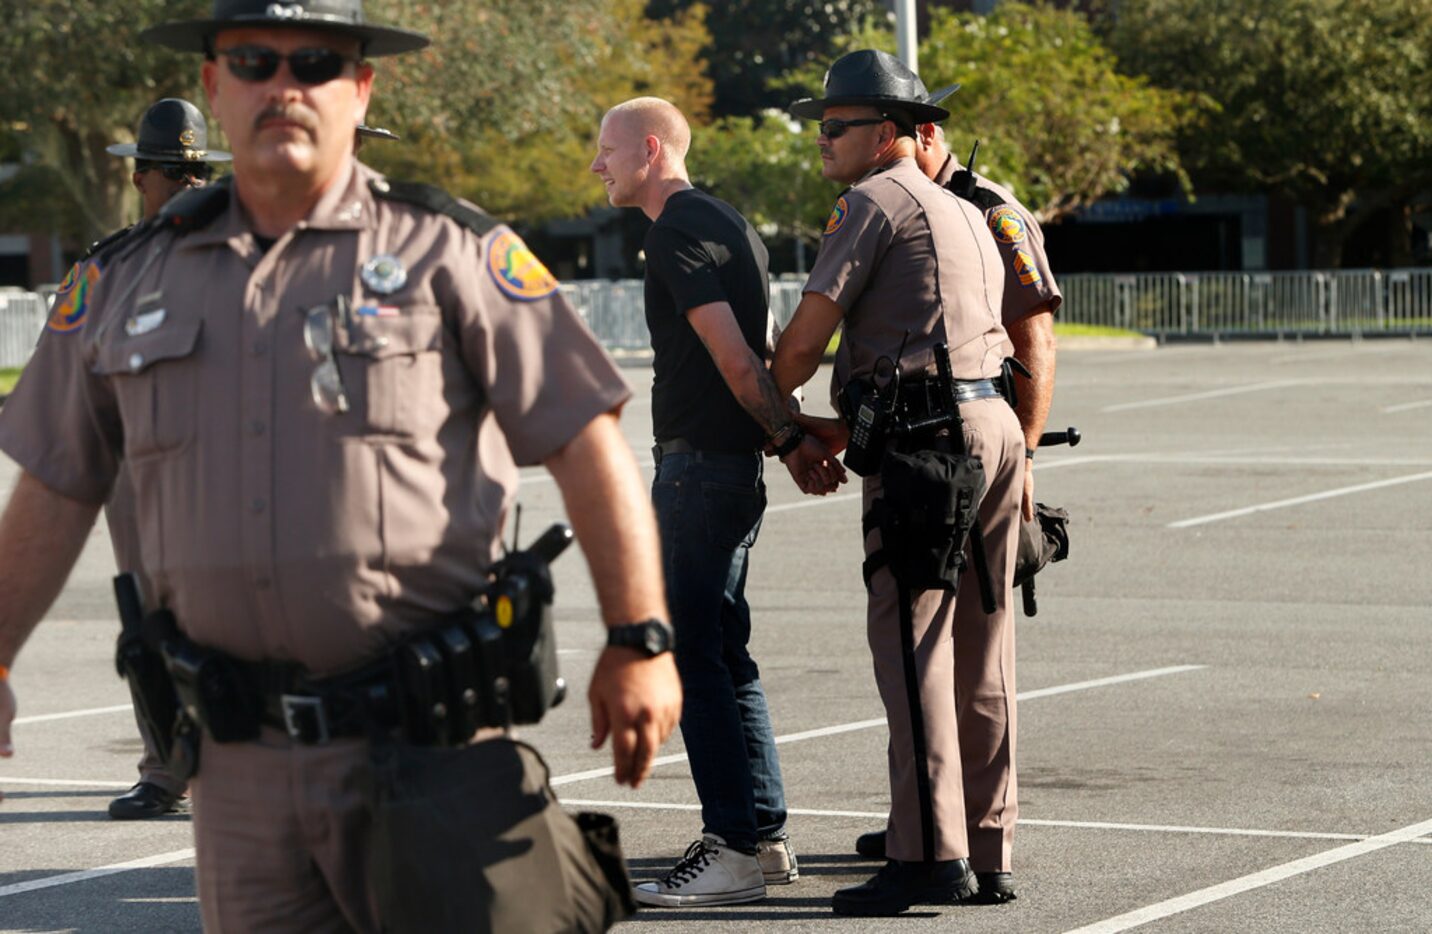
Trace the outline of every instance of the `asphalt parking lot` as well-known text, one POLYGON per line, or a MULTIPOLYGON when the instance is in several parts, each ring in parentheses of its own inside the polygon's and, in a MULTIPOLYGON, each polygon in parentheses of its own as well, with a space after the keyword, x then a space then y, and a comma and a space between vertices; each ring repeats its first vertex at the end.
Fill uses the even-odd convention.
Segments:
MULTIPOLYGON (((1019 620, 1020 826, 1014 854, 1019 900, 1003 906, 920 909, 898 919, 841 919, 829 913, 830 893, 867 877, 877 866, 853 855, 854 836, 881 825, 887 805, 884 728, 864 640, 857 495, 803 498, 777 464, 748 590, 755 618, 754 642, 779 739, 801 879, 752 905, 696 910, 643 910, 624 930, 961 931, 1355 932, 1432 931, 1432 396, 1432 340, 1184 345, 1151 350, 1070 350, 1061 355, 1052 427, 1079 426, 1084 444, 1040 453, 1036 481, 1039 499, 1071 511, 1072 556, 1039 577, 1039 615, 1019 620)), ((140 746, 113 663, 112 558, 98 528, 67 588, 20 658, 12 679, 21 703, 14 758, 0 763, 0 928, 9 931, 197 931, 188 817, 132 825, 108 820, 106 802, 133 782, 140 746)), ((619 818, 634 877, 655 876, 701 832, 695 796, 676 736, 644 789, 619 791, 606 773, 606 753, 589 751, 584 686, 602 636, 586 568, 574 551, 558 564, 558 620, 572 699, 526 736, 546 754, 558 792, 571 808, 608 810, 619 818)), ((649 371, 634 367, 625 431, 649 474, 649 371)), ((554 485, 536 470, 524 485, 524 539, 563 514, 554 485)), ((0 485, 13 485, 15 467, 0 465, 0 485)))

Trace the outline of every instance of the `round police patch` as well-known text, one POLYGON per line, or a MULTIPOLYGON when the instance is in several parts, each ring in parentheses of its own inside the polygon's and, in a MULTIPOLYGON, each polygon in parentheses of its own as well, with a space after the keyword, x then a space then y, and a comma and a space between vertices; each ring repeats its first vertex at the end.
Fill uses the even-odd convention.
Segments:
POLYGON ((510 231, 503 231, 494 238, 489 247, 487 267, 494 281, 503 294, 521 301, 532 301, 546 297, 558 288, 557 280, 516 234, 510 231))
POLYGON ((833 234, 840 229, 848 215, 849 208, 845 198, 841 197, 837 201, 827 222, 824 232, 825 237, 833 234))
POLYGON ((93 289, 100 279, 101 271, 97 263, 91 262, 73 267, 56 295, 55 302, 46 326, 48 330, 60 333, 71 332, 81 328, 87 315, 87 304, 93 289))
POLYGON ((1015 244, 1023 242, 1026 238, 1026 229, 1023 220, 1013 208, 1005 206, 999 208, 990 215, 988 221, 991 231, 999 242, 1007 244, 1015 244))

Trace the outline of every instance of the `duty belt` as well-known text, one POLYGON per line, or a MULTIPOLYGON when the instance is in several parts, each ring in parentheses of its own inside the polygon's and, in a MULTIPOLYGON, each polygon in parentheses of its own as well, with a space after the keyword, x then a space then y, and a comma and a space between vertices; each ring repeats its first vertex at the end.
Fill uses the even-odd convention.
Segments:
MULTIPOLYGON (((945 400, 941 397, 939 381, 922 379, 914 381, 905 381, 900 384, 897 404, 902 407, 907 418, 914 420, 945 414, 945 400)), ((978 400, 1002 396, 997 383, 992 379, 954 380, 955 402, 961 404, 978 400)))

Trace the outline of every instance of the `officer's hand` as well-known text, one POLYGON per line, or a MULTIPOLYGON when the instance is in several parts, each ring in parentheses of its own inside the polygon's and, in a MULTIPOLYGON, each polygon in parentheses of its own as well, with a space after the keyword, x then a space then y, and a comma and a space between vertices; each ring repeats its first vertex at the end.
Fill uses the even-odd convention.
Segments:
POLYGON ((1024 483, 1022 503, 1022 516, 1025 521, 1033 521, 1035 512, 1034 487, 1034 469, 1032 459, 1026 459, 1026 468, 1024 476, 1024 483))
POLYGON ((824 495, 833 491, 847 479, 844 468, 830 453, 827 447, 817 438, 807 434, 798 447, 787 455, 782 461, 801 490, 807 494, 824 495))
POLYGON ((616 783, 638 788, 650 773, 655 752, 676 727, 681 716, 682 690, 672 655, 670 651, 649 659, 631 648, 609 647, 602 652, 592 676, 588 693, 592 719, 592 748, 599 748, 610 732, 616 783))
MULTIPOLYGON (((10 732, 17 708, 17 702, 8 680, 0 680, 0 758, 10 758, 13 754, 13 747, 10 732)), ((0 792, 0 800, 3 800, 3 792, 0 792)))
POLYGON ((832 455, 839 455, 849 443, 849 430, 842 419, 834 418, 825 418, 799 414, 795 419, 806 432, 821 441, 832 455))

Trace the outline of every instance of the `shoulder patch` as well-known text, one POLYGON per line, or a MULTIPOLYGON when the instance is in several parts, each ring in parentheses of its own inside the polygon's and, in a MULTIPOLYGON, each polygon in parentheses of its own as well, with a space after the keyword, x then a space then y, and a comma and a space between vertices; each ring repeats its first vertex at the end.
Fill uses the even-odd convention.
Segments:
POLYGON ((464 204, 442 189, 425 184, 397 181, 380 178, 369 181, 369 186, 374 195, 380 199, 413 205, 448 217, 482 237, 498 226, 500 222, 480 210, 464 204))
POLYGON ((849 207, 846 199, 842 196, 837 201, 828 219, 824 232, 825 237, 834 234, 842 227, 849 212, 849 207))
POLYGON ((46 329, 59 333, 75 332, 83 325, 87 315, 88 301, 94 287, 101 278, 101 269, 97 262, 81 262, 72 267, 56 296, 54 305, 46 325, 46 329))
POLYGON ((1007 244, 1017 244, 1023 242, 1026 238, 1026 230, 1024 222, 1016 210, 1011 207, 1006 206, 999 208, 989 215, 988 222, 991 231, 999 242, 1007 244))
POLYGON ((1036 264, 1031 255, 1022 249, 1014 250, 1013 269, 1022 285, 1029 286, 1036 285, 1042 281, 1042 277, 1036 264))
POLYGON ((519 301, 533 301, 546 297, 558 289, 558 283, 556 279, 518 236, 510 230, 503 230, 494 237, 488 246, 487 267, 495 283, 504 294, 519 301))

